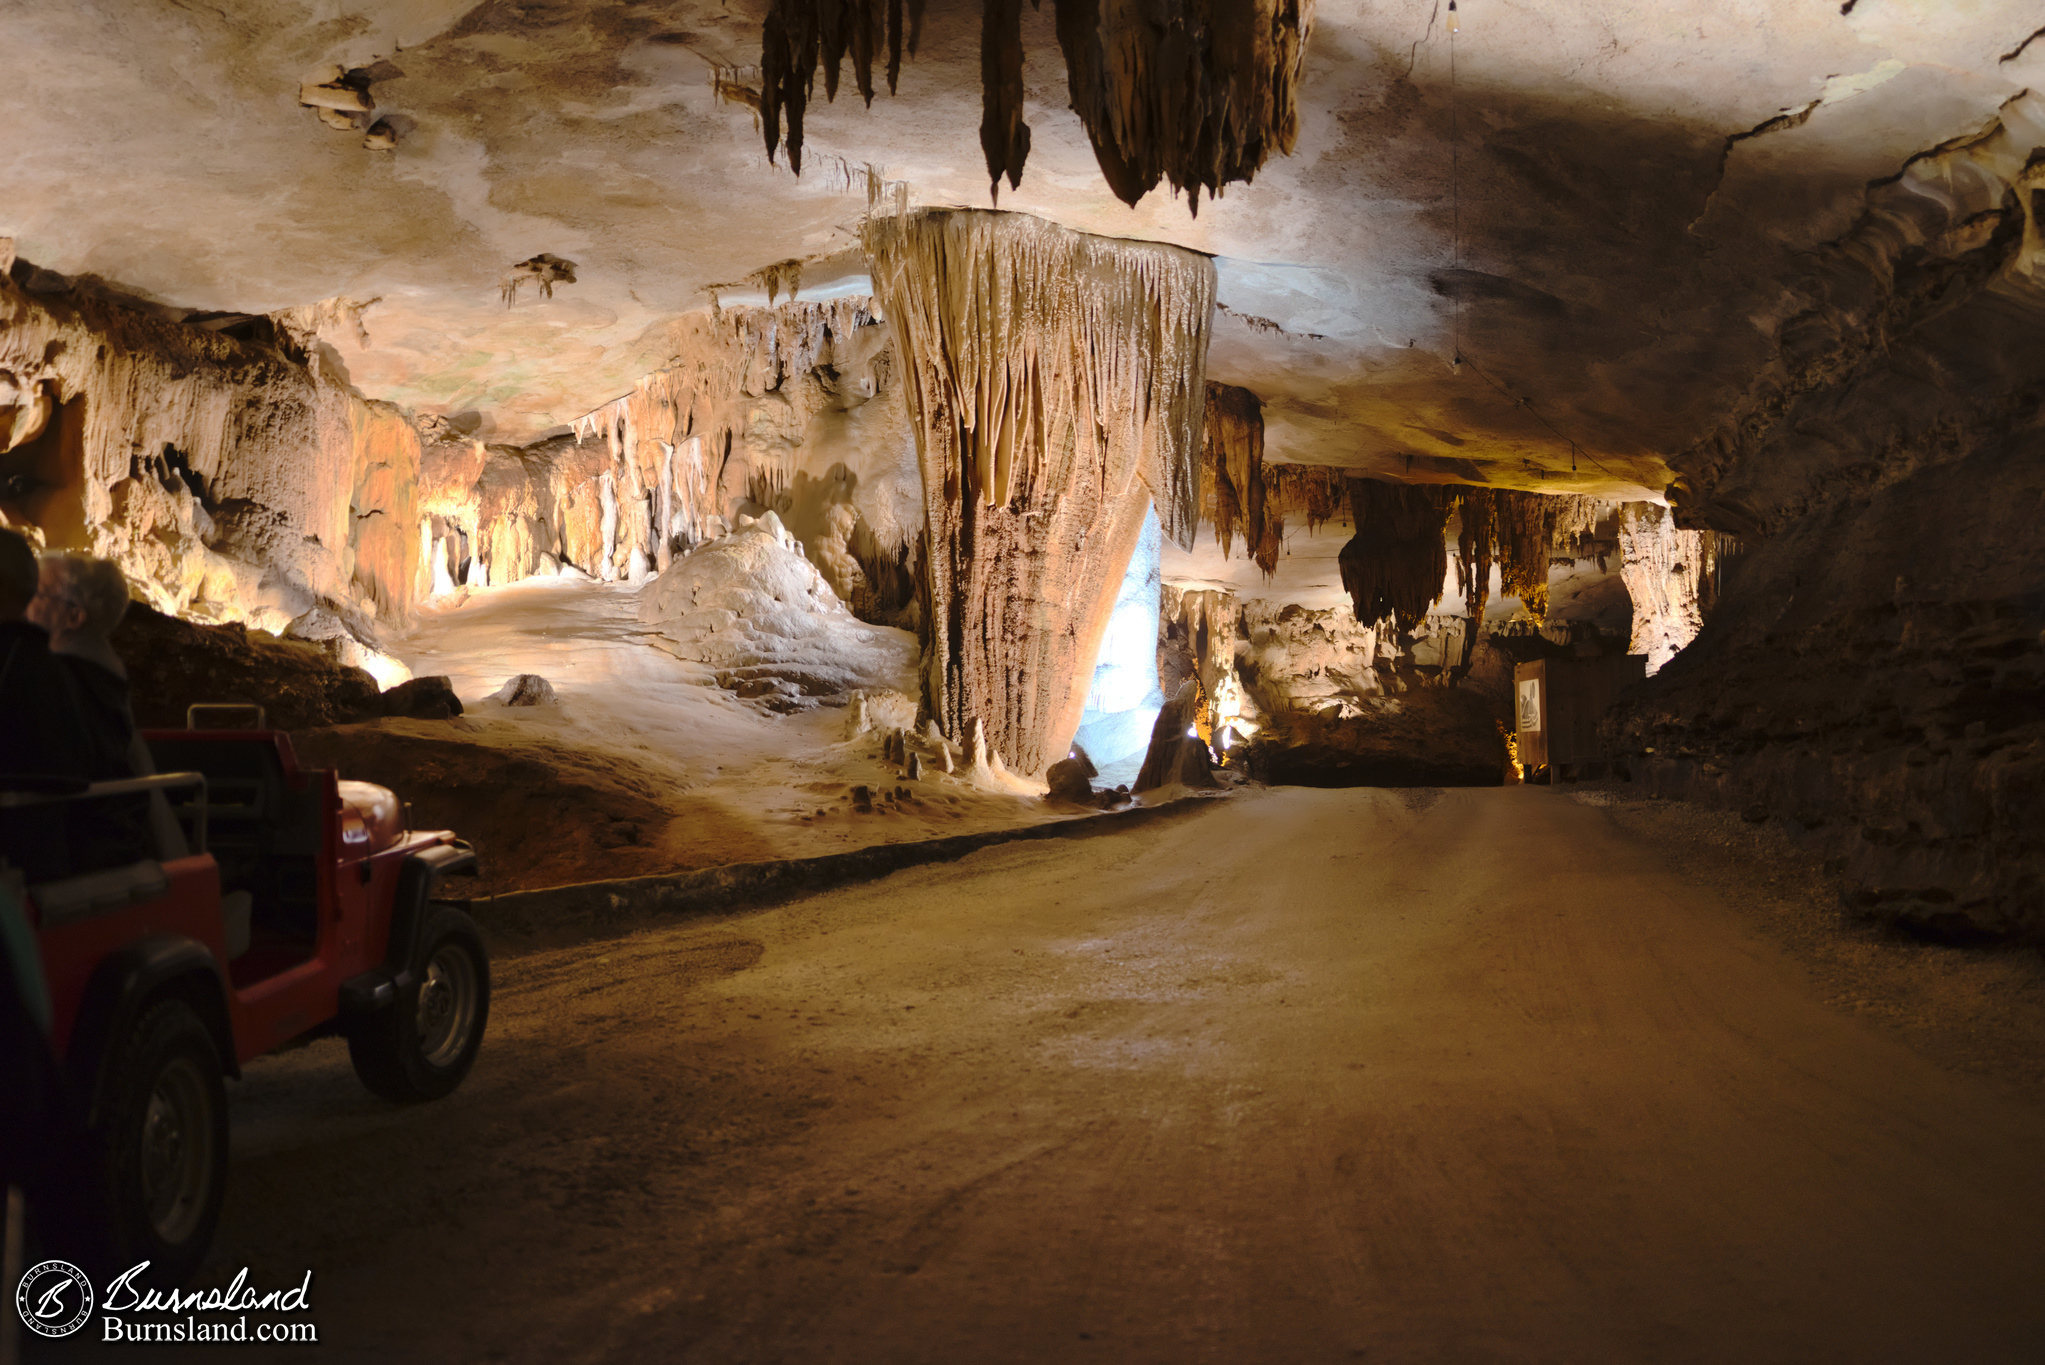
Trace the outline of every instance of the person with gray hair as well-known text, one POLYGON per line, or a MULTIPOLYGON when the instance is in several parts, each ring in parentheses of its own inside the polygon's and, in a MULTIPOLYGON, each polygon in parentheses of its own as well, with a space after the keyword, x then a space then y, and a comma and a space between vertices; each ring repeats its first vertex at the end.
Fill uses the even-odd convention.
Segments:
POLYGON ((79 552, 59 552, 41 556, 37 592, 27 611, 28 618, 48 632, 50 650, 70 672, 93 743, 95 781, 136 776, 136 732, 131 712, 127 671, 108 638, 128 609, 129 593, 125 577, 115 564, 79 552))

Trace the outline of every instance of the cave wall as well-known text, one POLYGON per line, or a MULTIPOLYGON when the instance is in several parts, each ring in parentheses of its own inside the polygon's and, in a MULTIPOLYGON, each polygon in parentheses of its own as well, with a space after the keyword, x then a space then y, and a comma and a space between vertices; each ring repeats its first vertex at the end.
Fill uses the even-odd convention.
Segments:
POLYGON ((364 399, 286 329, 268 319, 248 319, 237 336, 171 319, 147 306, 74 285, 36 294, 0 270, 0 468, 0 513, 53 548, 84 549, 119 563, 140 596, 164 611, 279 630, 316 609, 361 622, 404 620, 416 598, 420 553, 414 527, 421 442, 402 412, 364 399))
POLYGON ((1844 876, 1851 902, 1867 912, 1942 932, 2045 932, 2045 846, 2036 838, 2045 805, 2045 421, 2045 276, 2039 217, 2045 186, 2045 101, 2021 95, 1984 132, 1914 157, 1898 176, 1870 187, 1866 211, 1844 236, 1812 253, 1798 302, 1776 334, 1776 353, 1730 421, 1678 458, 1677 516, 1688 529, 1737 533, 1743 552, 1723 570, 1723 599, 1692 642, 1607 721, 1639 780, 1655 793, 1737 808, 1810 840, 1844 876))
POLYGON ((567 564, 601 580, 635 580, 728 528, 739 515, 775 511, 843 600, 899 609, 910 597, 900 580, 912 557, 922 518, 913 439, 898 375, 893 331, 863 297, 693 312, 670 329, 671 362, 574 424, 573 433, 521 447, 482 444, 435 423, 424 463, 418 536, 447 574, 441 590, 465 581, 505 584, 567 564))

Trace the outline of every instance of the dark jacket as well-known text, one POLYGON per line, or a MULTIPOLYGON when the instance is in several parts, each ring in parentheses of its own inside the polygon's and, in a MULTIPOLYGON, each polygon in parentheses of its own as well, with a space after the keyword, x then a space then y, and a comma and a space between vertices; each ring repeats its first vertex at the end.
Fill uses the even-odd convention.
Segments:
POLYGON ((30 622, 0 622, 0 773, 21 773, 91 778, 95 765, 95 752, 70 668, 50 651, 47 632, 30 622))
MULTIPOLYGON (((31 622, 0 622, 0 773, 92 779, 98 764, 70 670, 49 651, 47 633, 31 622)), ((72 868, 67 810, 59 805, 0 810, 0 852, 32 883, 66 875, 72 868)))
POLYGON ((93 661, 67 654, 53 655, 70 676, 91 747, 94 780, 114 780, 135 776, 129 756, 136 731, 130 704, 130 686, 128 680, 93 661))

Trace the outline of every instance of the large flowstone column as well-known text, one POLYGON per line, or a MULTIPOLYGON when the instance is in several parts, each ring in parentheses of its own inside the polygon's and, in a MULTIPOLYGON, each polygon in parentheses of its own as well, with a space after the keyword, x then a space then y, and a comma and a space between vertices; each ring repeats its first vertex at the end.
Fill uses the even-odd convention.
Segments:
POLYGON ((961 738, 980 720, 990 746, 1017 772, 1037 772, 1063 756, 1083 709, 1094 657, 1151 500, 1167 537, 1189 546, 1197 512, 1197 470, 1215 277, 1208 258, 1178 248, 1089 236, 1021 214, 960 210, 926 210, 870 220, 866 233, 878 300, 899 331, 916 425, 929 545, 925 702, 946 733, 961 738))

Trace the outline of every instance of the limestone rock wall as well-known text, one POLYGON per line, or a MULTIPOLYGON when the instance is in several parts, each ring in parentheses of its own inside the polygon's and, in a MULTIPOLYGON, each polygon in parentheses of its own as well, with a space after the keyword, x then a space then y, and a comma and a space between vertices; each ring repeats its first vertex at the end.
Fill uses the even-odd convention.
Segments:
POLYGON ((1859 908, 1937 931, 2045 933, 2045 650, 2045 353, 2036 343, 2045 323, 2045 102, 2024 94, 1978 135, 1927 151, 1869 190, 1865 211, 1846 235, 1812 253, 1799 303, 1776 335, 1776 354, 1731 421, 1676 460, 1680 525, 1739 534, 1744 551, 1723 572, 1723 599, 1692 642, 1609 721, 1639 780, 1658 793, 1734 807, 1806 837, 1836 861, 1859 908))
POLYGON ((894 333, 863 298, 692 313, 673 327, 674 360, 574 425, 574 433, 523 447, 482 445, 439 426, 425 453, 417 534, 425 548, 434 591, 465 583, 506 583, 567 564, 601 580, 635 580, 728 529, 739 514, 774 510, 842 600, 871 596, 867 564, 883 574, 901 562, 920 531, 921 510, 912 436, 896 371, 894 333))
POLYGON ((284 332, 260 318, 233 337, 77 286, 34 293, 0 272, 0 509, 0 513, 50 546, 88 550, 119 563, 139 594, 163 611, 280 630, 317 608, 355 620, 366 633, 372 620, 401 620, 415 599, 420 557, 415 497, 422 450, 416 431, 397 409, 362 399, 315 353, 308 359, 284 332))

